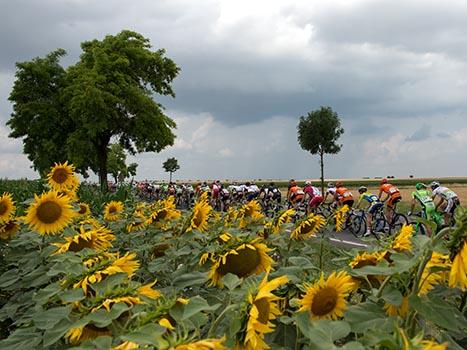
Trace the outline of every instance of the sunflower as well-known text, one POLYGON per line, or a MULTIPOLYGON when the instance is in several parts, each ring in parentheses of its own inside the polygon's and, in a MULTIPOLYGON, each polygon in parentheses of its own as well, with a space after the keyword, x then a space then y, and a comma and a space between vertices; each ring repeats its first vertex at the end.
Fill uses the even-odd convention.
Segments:
POLYGON ((227 350, 227 348, 222 343, 226 340, 223 338, 221 339, 206 339, 188 343, 176 346, 175 348, 172 347, 168 350, 227 350))
POLYGON ((126 273, 130 278, 139 267, 139 263, 136 259, 136 254, 127 252, 122 258, 117 254, 104 253, 104 254, 92 259, 85 260, 84 265, 87 271, 77 278, 77 281, 73 283, 73 289, 82 288, 85 294, 87 292, 88 286, 101 281, 108 276, 120 273, 126 273))
POLYGON ((0 198, 0 224, 8 222, 11 219, 15 212, 16 208, 13 201, 12 196, 10 193, 3 193, 3 194, 0 198))
POLYGON ((35 195, 35 201, 29 206, 25 220, 25 222, 29 225, 31 229, 38 231, 41 234, 56 234, 65 228, 73 219, 77 215, 71 205, 68 197, 58 195, 57 192, 51 191, 40 196, 35 195))
POLYGON ((96 326, 92 324, 88 324, 81 327, 72 328, 65 334, 65 338, 69 341, 68 342, 74 345, 79 344, 87 340, 95 339, 100 336, 111 336, 112 334, 109 328, 105 327, 101 328, 96 326))
POLYGON ((20 227, 18 223, 14 220, 11 220, 0 225, 0 239, 4 240, 8 240, 10 239, 19 231, 20 227))
POLYGON ((299 300, 301 307, 298 311, 304 311, 308 312, 311 319, 336 319, 343 316, 344 312, 347 308, 345 299, 354 288, 354 284, 351 277, 346 272, 342 271, 336 274, 334 271, 325 281, 323 273, 321 273, 320 280, 311 285, 305 285, 306 289, 306 292, 302 299, 299 300))
POLYGON ((404 329, 397 327, 398 333, 397 331, 396 335, 401 350, 411 350, 415 349, 426 350, 446 350, 448 346, 448 341, 441 344, 431 340, 423 340, 423 334, 420 334, 413 338, 409 338, 404 329))
POLYGON ((147 226, 148 220, 144 215, 142 212, 135 212, 133 220, 126 226, 126 229, 128 233, 138 231, 147 226))
POLYGON ((74 166, 66 162, 62 164, 60 163, 55 163, 55 166, 51 170, 47 176, 48 183, 53 190, 58 191, 67 191, 76 189, 79 185, 79 181, 74 173, 74 166))
POLYGON ((385 303, 384 308, 389 316, 397 316, 404 317, 406 316, 408 312, 408 308, 409 304, 407 296, 402 296, 402 300, 400 305, 394 305, 389 303, 385 303))
POLYGON ((279 213, 273 220, 272 225, 272 233, 276 234, 280 232, 281 226, 292 221, 295 214, 295 210, 291 208, 292 209, 289 209, 279 213))
POLYGON ((112 201, 108 203, 107 203, 104 208, 104 219, 107 221, 116 221, 120 219, 120 215, 123 211, 124 210, 124 206, 122 202, 118 201, 112 201))
POLYGON ((263 279, 254 293, 249 293, 248 298, 248 305, 249 309, 247 317, 246 334, 243 335, 239 345, 246 350, 261 350, 269 348, 264 341, 264 334, 273 332, 275 326, 270 322, 277 318, 281 313, 276 302, 281 299, 273 294, 272 291, 285 284, 288 282, 288 278, 284 276, 276 278, 268 282, 268 274, 263 279))
POLYGON ((457 253, 452 261, 452 265, 449 276, 449 286, 453 288, 457 286, 464 291, 467 289, 467 241, 464 241, 461 245, 461 249, 457 253))
POLYGON ((115 238, 115 237, 110 230, 104 227, 95 228, 87 231, 85 225, 81 225, 78 233, 73 236, 69 237, 65 237, 65 242, 61 243, 54 243, 52 244, 59 248, 54 254, 58 254, 63 253, 70 251, 75 252, 80 251, 85 248, 89 248, 98 251, 103 251, 107 249, 112 246, 112 242, 115 238))
POLYGON ((411 251, 412 249, 412 245, 411 238, 413 237, 414 229, 413 225, 406 225, 404 224, 401 229, 399 233, 393 240, 391 244, 391 249, 392 249, 398 252, 411 251))
POLYGON ((440 284, 448 280, 448 271, 451 265, 449 260, 449 256, 437 252, 433 252, 431 257, 424 269, 421 277, 421 281, 419 289, 419 295, 424 295, 434 288, 435 285, 440 284), (433 267, 435 271, 431 271, 433 267), (439 270, 442 269, 444 268, 444 270, 439 270))
POLYGON ((175 330, 175 328, 172 324, 167 318, 164 317, 159 320, 158 319, 158 324, 165 328, 169 330, 175 330))
POLYGON ((78 203, 79 208, 78 213, 81 216, 87 216, 91 214, 91 211, 89 205, 87 203, 81 202, 82 203, 78 203))
POLYGON ((117 346, 111 348, 113 349, 110 350, 134 350, 139 348, 139 346, 137 343, 129 341, 124 341, 124 342, 117 346))
POLYGON ((240 228, 244 228, 251 223, 255 222, 259 219, 263 218, 263 215, 261 211, 261 207, 259 203, 255 200, 251 200, 251 201, 245 204, 238 210, 238 214, 237 218, 240 220, 239 227, 240 228))
POLYGON ((258 242, 258 238, 248 243, 240 243, 239 245, 235 246, 224 254, 211 256, 211 260, 213 261, 213 265, 209 274, 209 278, 211 281, 211 285, 223 286, 221 278, 228 273, 232 273, 240 277, 246 277, 255 274, 259 274, 263 272, 269 272, 272 267, 273 260, 268 254, 272 249, 268 248, 267 245, 258 242))
POLYGON ((203 200, 203 195, 200 200, 196 203, 192 211, 192 215, 191 215, 188 229, 186 231, 196 230, 204 232, 208 229, 208 224, 209 214, 211 213, 212 209, 211 205, 209 204, 207 200, 203 200))
POLYGON ((147 218, 146 224, 149 225, 156 224, 154 225, 158 228, 164 227, 164 223, 168 221, 174 220, 180 217, 181 215, 180 211, 176 209, 175 202, 174 204, 175 198, 171 196, 165 200, 160 201, 153 207, 153 211, 148 220, 147 218))
POLYGON ((341 232, 344 228, 347 217, 347 213, 349 210, 350 209, 348 205, 345 205, 343 206, 335 212, 336 230, 336 232, 341 232))
POLYGON ((299 223, 291 233, 290 238, 298 240, 302 240, 310 237, 315 235, 325 225, 326 221, 324 216, 311 214, 299 223))
POLYGON ((386 252, 384 251, 382 252, 376 252, 372 253, 364 252, 355 256, 351 262, 350 261, 349 265, 351 268, 356 269, 361 268, 365 266, 376 266, 380 260, 381 261, 384 257, 386 252))

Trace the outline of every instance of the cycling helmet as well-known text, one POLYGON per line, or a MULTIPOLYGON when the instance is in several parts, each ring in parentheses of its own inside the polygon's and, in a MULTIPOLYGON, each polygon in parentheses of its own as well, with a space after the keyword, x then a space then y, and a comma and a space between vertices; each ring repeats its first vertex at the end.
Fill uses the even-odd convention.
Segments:
POLYGON ((381 184, 387 184, 388 182, 389 181, 385 178, 384 177, 381 181, 381 184))
POLYGON ((305 181, 305 185, 311 185, 311 182, 309 181, 305 181))
POLYGON ((440 183, 436 181, 433 181, 430 185, 431 189, 435 189, 439 187, 440 185, 440 183))
POLYGON ((367 187, 363 186, 360 186, 358 190, 359 194, 360 192, 361 194, 366 192, 367 191, 367 187))
POLYGON ((343 186, 343 182, 342 181, 338 181, 337 183, 336 181, 336 188, 341 187, 343 186))
POLYGON ((425 189, 426 187, 426 185, 422 183, 417 183, 415 186, 416 189, 418 190, 425 189))
POLYGON ((328 188, 332 188, 335 187, 334 184, 335 183, 329 182, 327 185, 328 188))
POLYGON ((290 186, 292 187, 297 186, 297 184, 295 180, 291 180, 290 182, 290 186))

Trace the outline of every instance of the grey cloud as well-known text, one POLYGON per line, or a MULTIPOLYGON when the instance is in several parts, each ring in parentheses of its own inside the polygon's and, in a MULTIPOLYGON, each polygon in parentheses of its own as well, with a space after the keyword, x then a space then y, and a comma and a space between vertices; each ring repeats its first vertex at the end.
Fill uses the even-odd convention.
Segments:
POLYGON ((425 124, 423 126, 418 129, 410 136, 406 138, 406 141, 422 141, 427 139, 431 137, 431 129, 429 125, 425 124))
POLYGON ((440 132, 435 135, 439 138, 450 138, 451 136, 451 134, 446 132, 440 132))

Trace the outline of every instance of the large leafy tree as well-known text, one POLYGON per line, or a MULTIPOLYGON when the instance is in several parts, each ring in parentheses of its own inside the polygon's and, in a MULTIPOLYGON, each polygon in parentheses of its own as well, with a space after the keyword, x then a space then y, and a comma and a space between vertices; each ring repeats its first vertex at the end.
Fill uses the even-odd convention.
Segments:
POLYGON ((298 127, 298 141, 302 149, 320 157, 321 183, 321 188, 324 194, 324 154, 337 154, 341 149, 342 145, 337 144, 337 141, 344 132, 344 130, 341 126, 340 120, 338 114, 329 107, 322 107, 319 109, 308 113, 306 117, 302 116, 300 117, 298 127))
POLYGON ((172 157, 173 158, 169 158, 163 163, 163 167, 165 171, 170 173, 170 177, 169 181, 172 182, 172 174, 178 170, 180 169, 180 167, 176 158, 172 157))
POLYGON ((33 78, 32 82, 23 66, 31 65, 30 70, 35 71, 42 58, 29 62, 18 64, 17 78, 10 99, 14 104, 14 112, 9 122, 12 137, 26 137, 24 150, 37 168, 44 163, 68 159, 84 171, 89 168, 98 174, 102 189, 107 189, 107 164, 110 141, 115 140, 132 154, 139 152, 157 152, 174 143, 175 136, 172 131, 176 126, 175 122, 163 113, 163 107, 154 100, 154 94, 175 96, 171 86, 173 80, 180 70, 173 61, 165 56, 165 50, 152 50, 148 39, 137 33, 130 31, 123 31, 119 34, 106 36, 103 40, 86 41, 81 44, 83 52, 78 62, 66 70, 60 67, 57 59, 65 53, 61 50, 46 57, 49 61, 46 66, 54 69, 54 76, 39 82, 41 89, 46 90, 43 94, 29 98, 26 102, 31 106, 24 112, 25 101, 15 92, 20 89, 24 95, 38 84, 33 78), (34 104, 40 104, 44 94, 47 98, 54 113, 53 119, 46 110, 40 113, 32 111, 34 104), (46 156, 46 134, 55 148, 63 152, 58 154, 54 149, 46 156), (39 124, 43 129, 18 129, 18 125, 26 125, 32 122, 39 124), (25 145, 28 138, 37 142, 34 153, 25 145), (54 81, 55 75, 60 84, 56 86, 54 81), (56 94, 47 91, 53 87, 56 94), (65 125, 60 125, 56 120, 61 120, 65 125), (61 144, 53 142, 58 138, 61 144))

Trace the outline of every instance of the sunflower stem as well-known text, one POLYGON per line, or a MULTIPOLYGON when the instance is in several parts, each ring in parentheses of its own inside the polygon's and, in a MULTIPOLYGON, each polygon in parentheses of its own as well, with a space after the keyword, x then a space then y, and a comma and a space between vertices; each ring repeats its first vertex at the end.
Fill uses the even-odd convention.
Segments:
POLYGON ((391 279, 392 277, 392 275, 388 275, 390 276, 387 276, 381 285, 376 296, 378 298, 380 298, 385 287, 391 279))
POLYGON ((226 313, 233 309, 237 307, 237 305, 236 304, 232 304, 228 306, 227 306, 216 319, 213 323, 211 327, 208 332, 208 338, 209 338, 213 337, 218 326, 224 317, 226 313))

